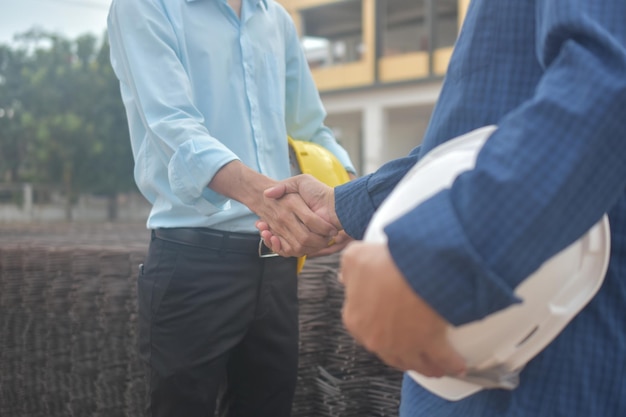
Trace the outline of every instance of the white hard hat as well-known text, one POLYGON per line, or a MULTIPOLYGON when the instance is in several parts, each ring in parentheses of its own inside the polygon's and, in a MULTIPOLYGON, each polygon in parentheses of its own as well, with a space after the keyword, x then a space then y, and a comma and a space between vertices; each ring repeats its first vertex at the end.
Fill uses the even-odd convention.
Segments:
MULTIPOLYGON (((515 290, 516 295, 523 301, 493 314, 481 320, 448 329, 448 337, 453 347, 466 359, 467 375, 461 378, 452 377, 430 378, 413 371, 407 372, 417 383, 437 395, 449 400, 459 400, 486 388, 514 389, 519 383, 518 375, 524 365, 548 345, 577 313, 586 305, 600 288, 608 266, 610 247, 610 234, 608 218, 605 214, 584 236, 548 260, 534 273, 523 281, 515 290)), ((385 226, 439 191, 449 187, 460 173, 473 168, 479 151, 491 134, 496 130, 496 126, 487 126, 451 140, 437 147, 427 154, 409 171, 375 213, 366 231, 364 240, 372 242, 386 242, 387 238, 383 230, 385 226)))

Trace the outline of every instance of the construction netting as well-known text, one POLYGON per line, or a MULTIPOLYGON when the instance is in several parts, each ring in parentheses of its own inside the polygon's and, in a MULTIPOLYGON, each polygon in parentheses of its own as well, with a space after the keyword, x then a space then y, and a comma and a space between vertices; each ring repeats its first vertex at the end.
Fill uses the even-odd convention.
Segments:
MULTIPOLYGON (((149 234, 142 225, 114 224, 90 225, 83 224, 41 225, 0 225, 0 416, 17 417, 75 416, 80 417, 137 417, 142 415, 145 402, 144 369, 137 356, 136 301, 136 285, 137 269, 146 253, 149 234)), ((341 323, 342 287, 337 280, 339 255, 309 259, 299 277, 300 325, 300 359, 298 381, 293 408, 293 417, 397 416, 402 373, 388 367, 355 343, 341 323)))

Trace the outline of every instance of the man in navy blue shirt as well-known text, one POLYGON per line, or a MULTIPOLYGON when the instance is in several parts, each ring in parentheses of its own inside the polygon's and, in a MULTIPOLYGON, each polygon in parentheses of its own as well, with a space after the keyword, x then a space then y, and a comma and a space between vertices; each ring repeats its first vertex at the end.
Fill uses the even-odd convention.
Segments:
MULTIPOLYGON (((411 166, 423 155, 441 143, 482 126, 495 124, 499 127, 480 152, 475 168, 459 177, 450 188, 436 194, 386 227, 387 244, 353 242, 342 256, 342 274, 346 290, 344 322, 354 337, 392 366, 433 376, 463 372, 463 359, 447 344, 445 326, 469 323, 516 303, 514 288, 553 255, 583 235, 606 211, 611 223, 611 258, 606 279, 598 294, 547 348, 525 366, 516 390, 488 389, 454 403, 435 396, 406 376, 402 387, 401 416, 504 416, 553 417, 626 416, 626 24, 626 2, 614 0, 599 1, 573 0, 472 0, 454 51, 443 87, 421 147, 414 149, 407 157, 389 162, 375 173, 334 189, 326 188, 305 177, 297 177, 265 193, 278 199, 283 193, 299 192, 314 210, 354 238, 361 239, 373 213, 411 166)), ((293 255, 269 229, 262 232, 266 242, 283 255, 293 255)))

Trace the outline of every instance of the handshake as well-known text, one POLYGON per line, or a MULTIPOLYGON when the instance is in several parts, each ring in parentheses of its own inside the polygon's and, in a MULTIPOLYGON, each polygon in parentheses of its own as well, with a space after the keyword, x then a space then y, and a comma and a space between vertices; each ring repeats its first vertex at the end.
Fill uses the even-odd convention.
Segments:
POLYGON ((357 242, 345 233, 335 210, 335 189, 306 174, 292 177, 272 185, 263 192, 263 207, 256 225, 266 246, 282 256, 318 256, 335 252, 345 248, 341 258, 339 278, 345 288, 345 297, 342 315, 344 325, 357 342, 380 357, 387 364, 403 371, 414 370, 426 376, 436 377, 463 374, 465 370, 465 361, 450 344, 447 338, 448 323, 412 289, 396 265, 385 243, 357 242))
POLYGON ((265 190, 263 197, 266 201, 265 208, 280 205, 282 210, 272 210, 271 219, 262 217, 256 224, 266 246, 281 256, 317 256, 326 255, 342 250, 352 239, 343 230, 335 210, 334 189, 310 175, 304 174, 289 178, 265 190))

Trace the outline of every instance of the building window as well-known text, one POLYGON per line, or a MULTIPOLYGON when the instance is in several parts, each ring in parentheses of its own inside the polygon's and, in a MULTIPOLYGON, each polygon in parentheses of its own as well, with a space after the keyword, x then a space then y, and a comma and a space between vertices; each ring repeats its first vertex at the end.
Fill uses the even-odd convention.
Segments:
POLYGON ((362 0, 345 0, 312 8, 301 10, 302 32, 302 42, 309 65, 313 68, 360 61, 364 51, 362 14, 362 0))
POLYGON ((415 52, 428 52, 432 46, 435 49, 453 46, 458 33, 458 0, 380 0, 378 9, 380 22, 379 28, 381 41, 380 50, 380 56, 390 56, 415 52), (431 45, 431 36, 434 38, 431 45))
POLYGON ((433 0, 435 8, 434 31, 435 29, 435 49, 445 48, 453 46, 458 35, 459 17, 459 9, 458 0, 433 0))
POLYGON ((381 49, 381 56, 390 56, 428 50, 429 30, 427 17, 423 0, 379 0, 381 4, 378 9, 381 14, 381 25, 380 29, 382 32, 380 38, 382 42, 381 49))

